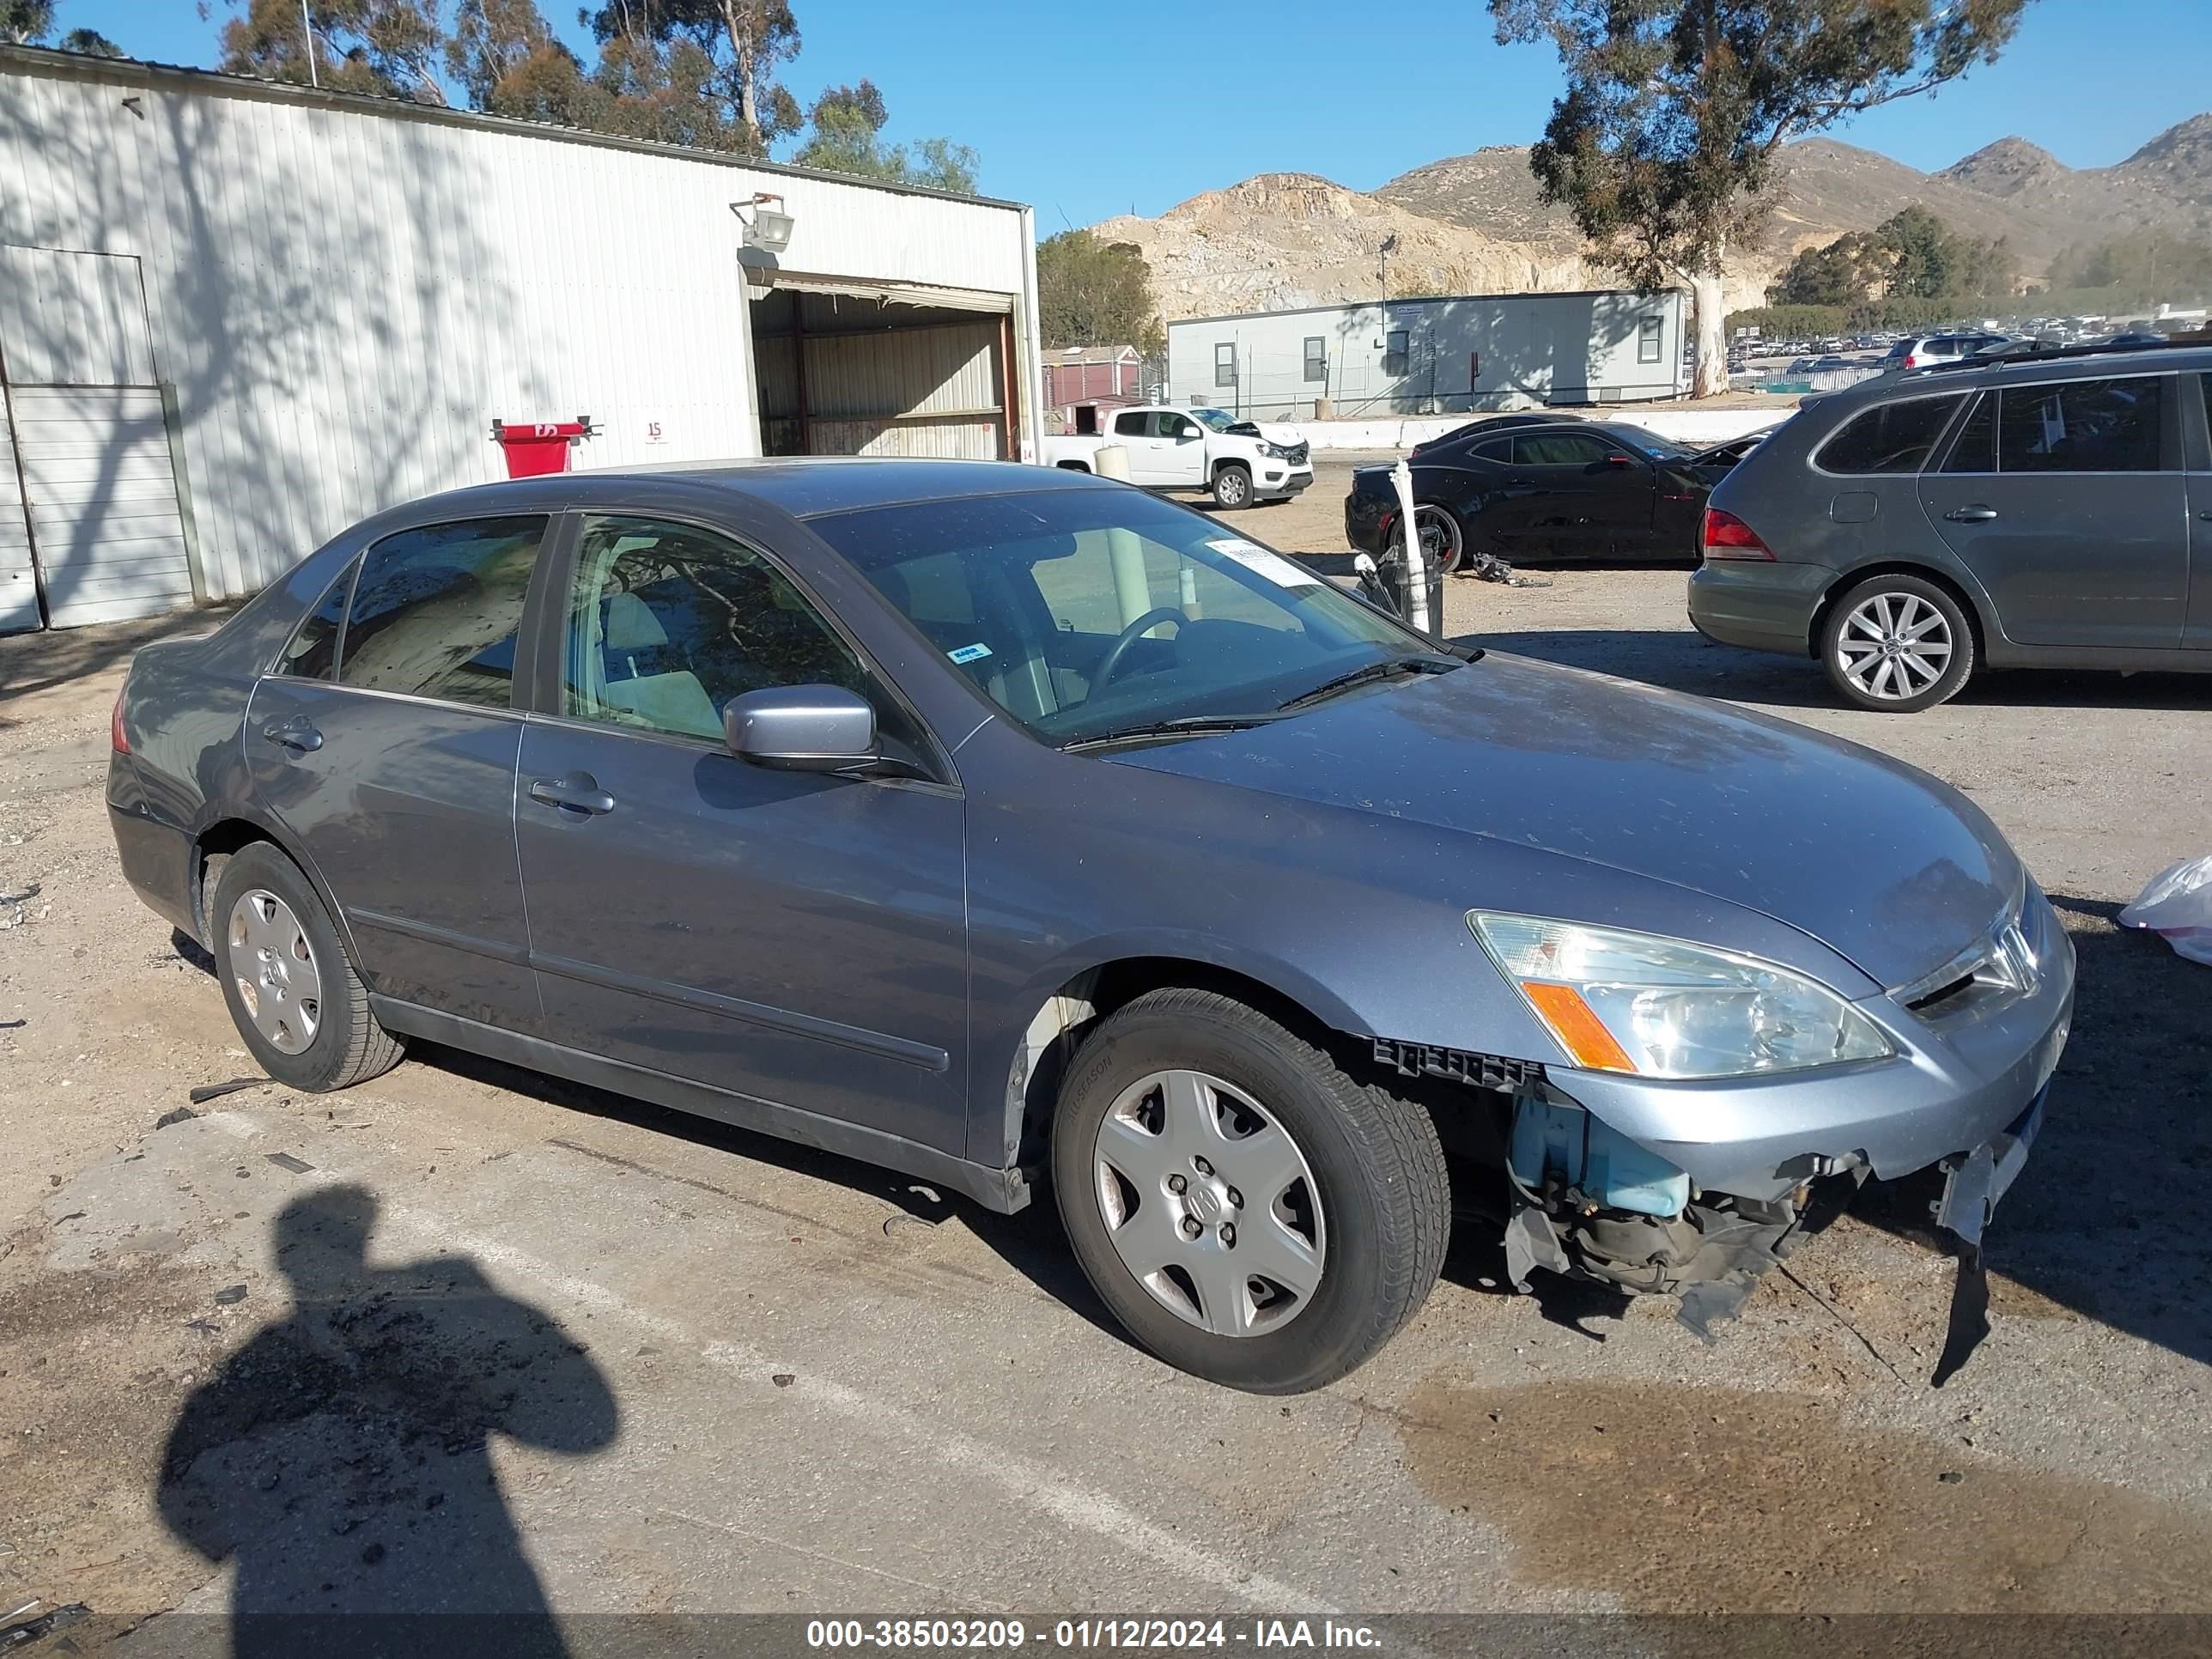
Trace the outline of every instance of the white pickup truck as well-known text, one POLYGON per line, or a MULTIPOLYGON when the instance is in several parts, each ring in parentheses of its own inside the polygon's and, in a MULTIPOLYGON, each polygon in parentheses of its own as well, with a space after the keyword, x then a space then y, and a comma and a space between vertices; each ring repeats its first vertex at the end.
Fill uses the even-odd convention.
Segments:
POLYGON ((1127 452, 1129 482, 1152 489, 1206 489, 1221 508, 1238 508, 1262 501, 1289 500, 1314 482, 1308 445, 1296 428, 1244 422, 1226 411, 1208 407, 1145 406, 1116 410, 1105 434, 1044 438, 1042 453, 1048 465, 1096 471, 1095 453, 1103 445, 1117 445, 1127 452))

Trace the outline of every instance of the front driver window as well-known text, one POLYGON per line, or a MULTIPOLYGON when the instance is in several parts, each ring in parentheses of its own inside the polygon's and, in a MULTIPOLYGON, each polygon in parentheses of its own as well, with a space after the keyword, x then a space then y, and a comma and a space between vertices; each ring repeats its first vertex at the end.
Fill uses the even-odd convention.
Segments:
POLYGON ((885 749, 916 759, 916 732, 909 717, 882 689, 847 643, 787 577, 764 557, 722 536, 695 526, 641 516, 592 515, 584 519, 576 554, 564 653, 564 709, 571 717, 719 743, 724 708, 734 697, 759 689, 808 684, 836 684, 873 702, 885 749))

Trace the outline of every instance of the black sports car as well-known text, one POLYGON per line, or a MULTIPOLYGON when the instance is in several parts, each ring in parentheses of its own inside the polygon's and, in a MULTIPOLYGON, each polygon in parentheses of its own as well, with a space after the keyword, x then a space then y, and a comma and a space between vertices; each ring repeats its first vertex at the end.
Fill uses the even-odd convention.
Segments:
MULTIPOLYGON (((1639 559, 1695 562, 1705 495, 1751 447, 1741 437, 1709 450, 1695 450, 1632 424, 1555 418, 1513 423, 1480 422, 1410 455, 1418 528, 1425 556, 1449 574, 1479 553, 1513 563, 1534 559, 1639 559)), ((1345 509, 1346 534, 1353 547, 1379 555, 1397 532, 1398 506, 1388 465, 1356 468, 1345 509)))

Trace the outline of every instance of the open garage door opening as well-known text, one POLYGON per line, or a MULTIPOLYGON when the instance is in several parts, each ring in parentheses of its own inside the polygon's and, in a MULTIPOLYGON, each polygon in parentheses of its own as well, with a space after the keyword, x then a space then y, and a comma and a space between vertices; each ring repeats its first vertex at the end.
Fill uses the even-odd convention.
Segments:
POLYGON ((1002 459, 1018 455, 1018 410, 1013 369, 1012 296, 921 287, 787 277, 778 273, 773 287, 750 290, 757 398, 764 455, 854 455, 1002 459))

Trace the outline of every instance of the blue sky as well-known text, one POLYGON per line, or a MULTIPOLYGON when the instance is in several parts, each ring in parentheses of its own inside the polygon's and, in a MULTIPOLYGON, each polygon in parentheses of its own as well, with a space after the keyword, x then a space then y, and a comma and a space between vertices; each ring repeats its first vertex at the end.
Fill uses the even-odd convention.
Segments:
MULTIPOLYGON (((977 149, 985 191, 1036 204, 1042 234, 1132 210, 1148 215, 1261 171, 1309 171, 1366 190, 1413 166, 1487 144, 1527 143, 1539 134, 1558 88, 1557 62, 1547 49, 1496 46, 1481 0, 1393 0, 1370 8, 1333 0, 1232 1, 1234 27, 1202 27, 1205 6, 1137 5, 1095 9, 1058 0, 793 0, 805 47, 786 79, 804 103, 824 85, 871 76, 886 96, 894 138, 945 135, 977 149)), ((1837 135, 1931 170, 2010 132, 2033 139, 2074 167, 2111 164, 2173 123, 2212 106, 2212 85, 2202 70, 2212 46, 2203 0, 2043 0, 2031 4, 2004 58, 1937 94, 1875 111, 1837 135)), ((211 0, 207 20, 193 0, 59 0, 58 27, 94 26, 138 58, 211 65, 227 3, 211 0)), ((574 0, 539 0, 550 21, 582 46, 574 0)))

